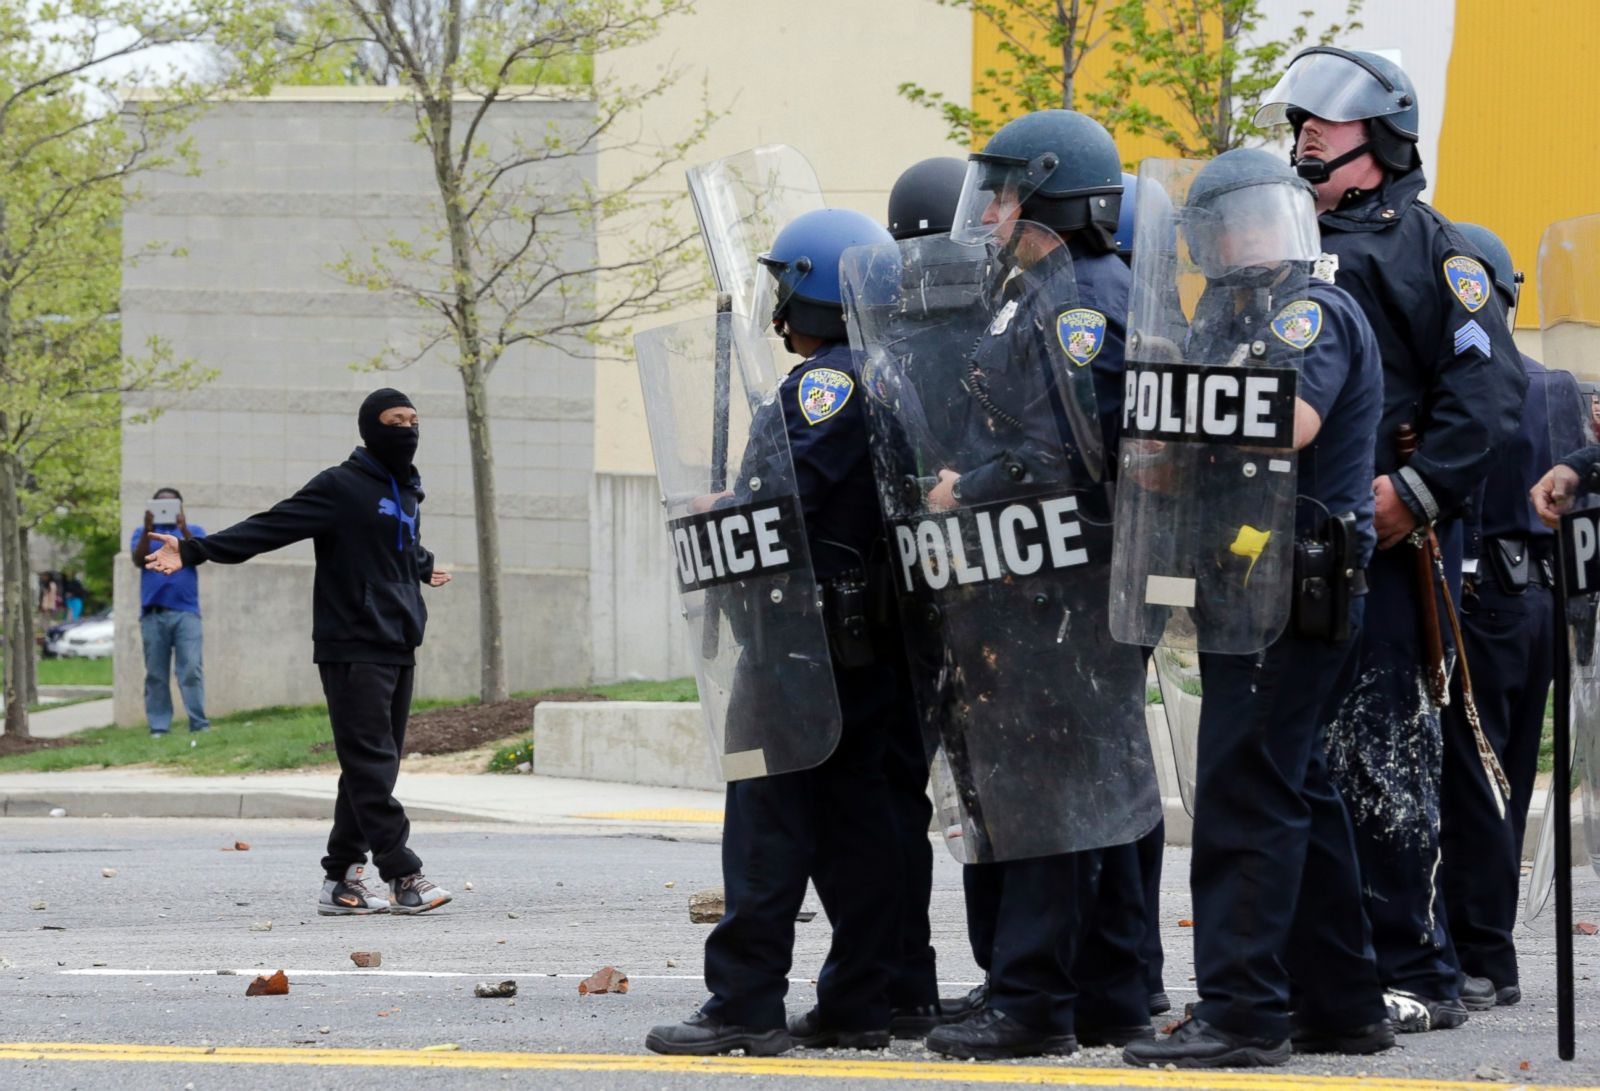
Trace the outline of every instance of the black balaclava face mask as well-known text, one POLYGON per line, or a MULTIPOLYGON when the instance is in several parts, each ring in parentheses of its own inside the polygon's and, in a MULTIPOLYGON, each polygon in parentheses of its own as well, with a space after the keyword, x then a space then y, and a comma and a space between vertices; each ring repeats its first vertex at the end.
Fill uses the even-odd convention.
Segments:
POLYGON ((392 388, 383 388, 370 393, 362 404, 358 414, 358 428, 365 447, 380 464, 398 479, 405 476, 412 465, 419 442, 420 431, 418 426, 387 425, 379 423, 379 417, 386 410, 396 407, 415 408, 405 394, 392 388))

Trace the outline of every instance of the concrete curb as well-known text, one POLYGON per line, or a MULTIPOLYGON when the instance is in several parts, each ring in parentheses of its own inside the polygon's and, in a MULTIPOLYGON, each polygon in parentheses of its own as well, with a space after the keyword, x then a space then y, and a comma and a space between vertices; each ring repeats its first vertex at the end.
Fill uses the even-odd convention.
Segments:
MULTIPOLYGON (((288 790, 255 789, 221 792, 176 789, 157 791, 108 787, 104 789, 25 789, 0 792, 0 817, 47 817, 57 807, 76 817, 151 818, 306 819, 328 821, 332 818, 333 800, 321 795, 288 790)), ((408 817, 421 821, 465 821, 516 824, 514 819, 467 808, 442 807, 436 804, 406 804, 408 817)))

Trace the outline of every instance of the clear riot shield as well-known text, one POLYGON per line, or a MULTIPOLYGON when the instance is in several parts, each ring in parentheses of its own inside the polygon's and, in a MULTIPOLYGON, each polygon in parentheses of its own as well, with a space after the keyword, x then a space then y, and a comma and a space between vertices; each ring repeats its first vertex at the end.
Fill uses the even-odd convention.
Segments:
MULTIPOLYGON (((1600 269, 1600 216, 1593 215, 1551 224, 1541 240, 1538 261, 1542 354, 1548 368, 1569 372, 1577 384, 1550 384, 1549 424, 1552 452, 1558 458, 1600 441, 1600 269)), ((1576 558, 1566 549, 1557 602, 1557 650, 1559 675, 1563 656, 1566 676, 1565 720, 1569 728, 1567 751, 1571 785, 1579 791, 1584 805, 1586 847, 1596 870, 1600 871, 1600 707, 1600 655, 1596 648, 1597 589, 1574 579, 1576 558)), ((1524 909, 1524 920, 1535 920, 1548 903, 1557 871, 1568 864, 1558 859, 1555 814, 1558 809, 1554 781, 1547 797, 1524 909)), ((1580 491, 1569 510, 1579 516, 1600 510, 1600 496, 1580 491)))
POLYGON ((745 316, 749 329, 765 337, 772 309, 770 299, 771 279, 758 264, 757 257, 768 250, 781 229, 799 215, 825 206, 815 170, 801 153, 787 145, 765 145, 688 169, 686 177, 718 291, 730 295, 734 313, 745 316))
POLYGON ((1205 162, 1147 158, 1140 167, 1115 526, 1110 623, 1116 640, 1235 655, 1259 651, 1280 635, 1289 617, 1298 464, 1293 446, 1294 399, 1301 352, 1319 333, 1323 319, 1318 303, 1305 298, 1300 217, 1315 219, 1309 196, 1283 185, 1245 187, 1223 217, 1213 205, 1192 205, 1190 188, 1205 162), (1207 273, 1211 250, 1247 246, 1257 238, 1279 239, 1297 264, 1284 278, 1264 284, 1207 273))
POLYGON ((1203 692, 1197 652, 1157 645, 1152 654, 1166 722, 1173 749, 1176 779, 1183 806, 1192 818, 1195 812, 1195 788, 1197 777, 1199 726, 1203 692))
POLYGON ((745 337, 727 313, 642 332, 634 340, 675 575, 691 637, 702 709, 718 766, 729 781, 802 770, 822 763, 837 745, 842 722, 781 404, 771 395, 777 386, 764 339, 745 337))
POLYGON ((1034 224, 1013 224, 991 240, 965 245, 939 236, 847 251, 840 264, 852 341, 858 352, 877 482, 890 540, 890 567, 903 619, 914 686, 926 737, 937 752, 933 782, 948 846, 962 862, 993 862, 1084 850, 1133 841, 1155 825, 1161 808, 1144 721, 1144 670, 1138 650, 1111 641, 1104 616, 1110 541, 1106 495, 1100 477, 1102 442, 1089 367, 1104 329, 1083 328, 1069 255, 1056 234, 1034 224), (1069 337, 1094 339, 1069 355, 1069 337))

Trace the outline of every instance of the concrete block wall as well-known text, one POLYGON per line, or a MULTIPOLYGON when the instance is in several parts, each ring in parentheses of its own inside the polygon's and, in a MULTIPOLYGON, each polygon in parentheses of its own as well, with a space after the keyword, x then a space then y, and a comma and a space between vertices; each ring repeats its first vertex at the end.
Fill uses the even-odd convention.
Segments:
MULTIPOLYGON (((346 285, 331 267, 348 253, 360 258, 390 235, 422 240, 438 214, 427 150, 414 142, 412 109, 387 88, 293 89, 264 98, 217 105, 191 128, 201 174, 147 176, 125 212, 124 348, 134 354, 154 335, 218 377, 186 395, 130 395, 126 400, 122 447, 125 534, 140 520, 145 500, 161 485, 181 489, 190 519, 213 531, 273 504, 359 445, 354 414, 365 392, 388 384, 407 391, 422 416, 423 541, 459 578, 428 598, 432 615, 417 692, 430 697, 470 694, 477 688, 476 551, 470 468, 459 375, 438 348, 396 372, 355 370, 389 345, 409 349, 423 343, 423 317, 412 303, 346 285), (152 424, 133 420, 154 407, 163 411, 152 424), (134 258, 153 246, 173 256, 134 258)), ((506 594, 506 645, 513 689, 589 680, 589 509, 593 456, 594 362, 565 352, 519 346, 504 357, 491 379, 492 425, 506 594)), ((310 543, 302 543, 225 573, 214 567, 202 573, 209 712, 322 698, 309 658, 310 543)), ((117 566, 119 723, 142 720, 136 571, 117 566)), ((579 123, 593 108, 582 102, 528 101, 504 104, 485 138, 504 142, 508 132, 579 123)), ((593 181, 594 159, 578 157, 539 181, 554 188, 593 181)), ((592 261, 593 238, 562 239, 575 260, 592 261)))

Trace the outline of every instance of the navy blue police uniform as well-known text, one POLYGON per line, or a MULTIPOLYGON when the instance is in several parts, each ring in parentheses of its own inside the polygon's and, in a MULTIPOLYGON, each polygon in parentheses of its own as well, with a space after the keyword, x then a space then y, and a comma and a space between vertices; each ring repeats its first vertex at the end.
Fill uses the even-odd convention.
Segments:
MULTIPOLYGON (((705 979, 712 998, 701 1008, 705 1015, 728 1024, 761 1029, 782 1030, 796 919, 810 879, 833 927, 833 943, 817 982, 817 1010, 823 1026, 842 1031, 880 1031, 887 1027, 900 876, 884 770, 886 742, 913 713, 899 636, 887 623, 872 626, 873 664, 832 669, 843 721, 840 742, 830 757, 813 769, 732 782, 727 787, 722 850, 726 912, 706 942, 705 979)), ((782 413, 817 582, 823 586, 881 556, 882 522, 875 490, 855 361, 847 345, 835 341, 792 370, 752 422, 751 436, 763 435, 763 415, 782 413)), ((733 503, 769 460, 783 454, 752 444, 741 468, 733 503)), ((770 664, 741 663, 740 678, 773 672, 770 664)))
POLYGON ((1444 714, 1444 773, 1441 792, 1441 885, 1452 939, 1464 974, 1489 979, 1504 1004, 1521 995, 1513 930, 1516 921, 1522 849, 1554 663, 1554 532, 1538 519, 1527 492, 1557 457, 1581 443, 1580 393, 1573 377, 1522 356, 1529 383, 1520 426, 1499 451, 1480 494, 1466 514, 1464 554, 1474 571, 1464 579, 1461 625, 1481 725, 1508 778, 1513 793, 1503 818, 1484 772, 1458 693, 1444 714))
MULTIPOLYGON (((1145 949, 1149 927, 1139 841, 1090 851, 967 866, 963 870, 969 937, 975 961, 988 973, 988 1004, 1032 1029, 1072 1035, 1083 1045, 1101 1044, 1134 1028, 1149 1028, 1145 949)), ((1070 364, 1091 369, 1094 425, 1100 429, 1105 451, 1115 451, 1121 414, 1130 271, 1117 257, 1068 240, 1071 274, 1061 269, 1031 270, 1017 280, 1032 283, 1009 327, 1013 336, 989 335, 977 361, 988 376, 1001 360, 1025 364, 1029 382, 1051 382, 1044 351, 1016 344, 1019 337, 1060 336, 1070 364), (1061 316, 1052 301, 1076 296, 1076 305, 1061 316), (1042 321, 1025 320, 1034 310, 1042 321)), ((1084 454, 1062 438, 1074 435, 1069 400, 1052 386, 1049 399, 1054 423, 1029 430, 1042 438, 1035 448, 1011 446, 1007 451, 1043 480, 1060 479, 1063 458, 1076 474, 1085 471, 1084 454)), ((970 470, 961 475, 961 501, 983 502, 986 485, 970 470)), ((1083 509, 1105 526, 1110 502, 1096 515, 1087 501, 1083 509)), ((1018 404, 1009 395, 994 399, 1004 405, 1018 404)), ((1128 647, 1121 654, 1139 656, 1139 649, 1128 647)), ((986 393, 973 408, 983 413, 986 393)), ((1162 836, 1160 826, 1145 838, 1162 836)))
MULTIPOLYGON (((1341 1035, 1384 1021, 1384 1002, 1361 910, 1361 890, 1350 819, 1329 777, 1321 736, 1355 674, 1364 596, 1351 597, 1351 637, 1339 640, 1301 635, 1293 623, 1259 655, 1200 655, 1204 694, 1199 731, 1191 885, 1195 913, 1196 1017, 1237 1037, 1279 1042, 1290 1037, 1291 976, 1299 1025, 1312 1032, 1341 1035)), ((1381 358, 1370 325, 1348 293, 1316 279, 1296 291, 1280 294, 1250 326, 1238 325, 1235 340, 1250 341, 1269 322, 1274 336, 1300 351, 1298 394, 1323 420, 1315 441, 1299 452, 1297 535, 1316 534, 1326 513, 1354 513, 1359 539, 1358 566, 1365 566, 1374 552, 1373 442, 1382 404, 1381 358)))
MULTIPOLYGON (((1375 471, 1389 480, 1419 523, 1435 522, 1448 579, 1459 601, 1462 536, 1459 514, 1488 472, 1498 448, 1515 430, 1527 381, 1508 328, 1492 302, 1491 277, 1453 226, 1419 198, 1426 182, 1420 167, 1389 177, 1377 191, 1352 191, 1335 209, 1319 216, 1324 248, 1339 258, 1337 284, 1352 296, 1374 328, 1383 362, 1384 405, 1377 431, 1375 471), (1396 440, 1400 425, 1409 423, 1421 437, 1420 449, 1402 466, 1396 440)), ((1413 545, 1402 543, 1375 555, 1367 573, 1370 589, 1358 670, 1328 740, 1331 769, 1353 819, 1381 979, 1387 987, 1442 1003, 1459 996, 1458 969, 1435 885, 1442 744, 1437 711, 1425 695, 1425 656, 1413 545)))

